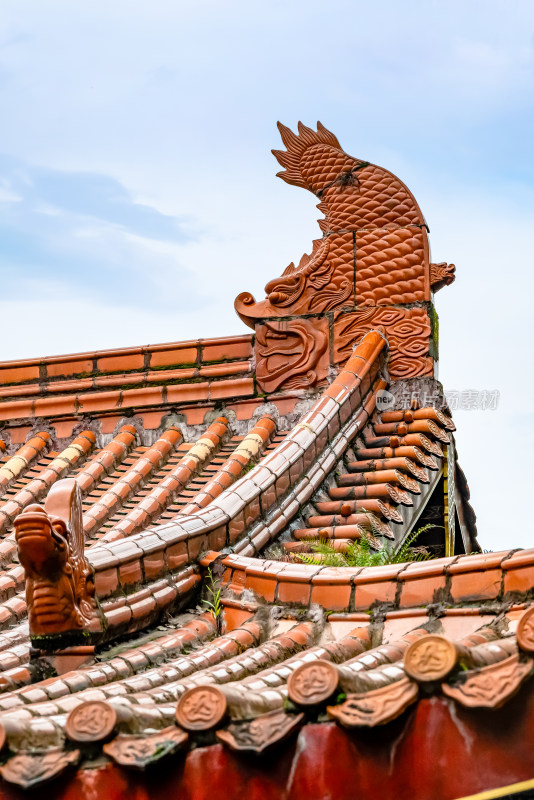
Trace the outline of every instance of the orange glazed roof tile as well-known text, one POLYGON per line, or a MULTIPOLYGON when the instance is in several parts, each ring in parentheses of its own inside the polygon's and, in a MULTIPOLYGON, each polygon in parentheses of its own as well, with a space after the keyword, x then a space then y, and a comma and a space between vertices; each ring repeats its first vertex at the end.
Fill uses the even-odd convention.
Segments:
POLYGON ((448 709, 447 714, 491 713, 530 695, 534 648, 534 550, 481 554, 467 484, 457 461, 453 423, 434 373, 437 345, 433 291, 453 282, 454 265, 429 263, 426 223, 410 191, 391 172, 346 155, 333 135, 319 124, 316 131, 300 125, 298 135, 280 125, 286 152, 276 152, 285 180, 318 195, 323 237, 303 259, 267 285, 264 302, 242 293, 236 300, 237 313, 254 330, 249 335, 62 356, 0 364, 0 495, 0 797, 52 780, 86 798, 85 767, 97 782, 101 770, 143 770, 156 763, 192 771, 203 754, 229 760, 231 752, 262 754, 255 768, 263 779, 290 757, 294 776, 317 727, 323 737, 372 737, 373 743, 399 741, 429 707, 448 709), (403 547, 419 529, 417 544, 433 559, 348 567, 356 542, 373 558, 403 547))

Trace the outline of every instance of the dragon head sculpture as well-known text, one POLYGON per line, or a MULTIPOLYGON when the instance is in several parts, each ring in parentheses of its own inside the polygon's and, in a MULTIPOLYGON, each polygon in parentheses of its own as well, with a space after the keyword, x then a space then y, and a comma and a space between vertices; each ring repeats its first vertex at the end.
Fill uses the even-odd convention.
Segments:
POLYGON ((235 299, 235 309, 243 322, 255 330, 256 378, 261 391, 312 388, 320 384, 329 372, 323 353, 330 352, 330 367, 337 368, 363 332, 383 325, 389 316, 395 319, 395 331, 386 325, 384 329, 390 343, 390 374, 393 379, 432 375, 437 354, 436 341, 430 334, 434 314, 431 310, 433 293, 454 280, 454 266, 443 263, 431 265, 427 225, 415 197, 398 177, 384 168, 347 154, 334 134, 318 121, 316 130, 299 122, 296 133, 278 122, 278 126, 285 149, 271 151, 284 169, 276 174, 286 182, 310 190, 319 200, 317 207, 324 216, 318 221, 323 237, 313 242, 312 252, 301 257, 297 267, 292 261, 280 277, 269 281, 265 287, 266 297, 258 301, 248 292, 243 292, 235 299), (398 336, 399 324, 412 330, 410 341, 398 336), (348 345, 339 346, 341 336, 348 345), (326 340, 321 332, 327 325, 326 340), (321 341, 319 348, 315 340, 318 335, 321 341))
POLYGON ((15 532, 20 562, 25 569, 27 601, 31 639, 53 642, 57 636, 73 644, 83 640, 85 632, 93 619, 98 615, 93 575, 93 569, 84 556, 84 540, 80 489, 75 479, 68 478, 57 482, 50 491, 44 506, 37 504, 30 505, 15 519, 15 532))

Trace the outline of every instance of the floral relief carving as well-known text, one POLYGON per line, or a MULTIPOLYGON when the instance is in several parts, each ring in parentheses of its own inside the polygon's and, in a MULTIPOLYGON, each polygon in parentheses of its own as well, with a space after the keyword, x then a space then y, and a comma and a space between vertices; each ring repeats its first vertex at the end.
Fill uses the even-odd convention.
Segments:
POLYGON ((250 720, 241 720, 232 722, 225 728, 216 732, 217 738, 233 750, 261 753, 271 746, 283 741, 300 728, 306 716, 302 713, 296 714, 289 714, 282 710, 276 710, 250 720))
POLYGON ((334 360, 336 364, 343 364, 349 357, 355 344, 370 330, 375 329, 383 330, 388 340, 389 348, 388 370, 392 379, 401 379, 429 375, 433 374, 433 360, 429 354, 429 345, 431 330, 430 320, 425 307, 414 307, 409 309, 387 308, 362 309, 354 312, 339 315, 334 325, 334 360))
POLYGON ((80 489, 75 479, 67 478, 56 483, 49 492, 44 507, 36 504, 30 505, 15 520, 15 533, 20 561, 25 570, 27 605, 28 603, 30 632, 33 639, 38 638, 42 647, 57 646, 57 641, 50 637, 56 634, 72 643, 84 641, 83 632, 98 613, 94 590, 93 569, 85 558, 80 489))
POLYGON ((5 781, 19 786, 24 789, 28 789, 38 784, 44 783, 60 775, 69 767, 78 763, 81 755, 79 750, 65 751, 57 749, 49 751, 15 755, 0 767, 0 773, 5 781))
POLYGON ((188 739, 188 734, 173 725, 155 734, 144 734, 140 736, 133 736, 121 735, 104 745, 103 750, 109 756, 119 765, 130 768, 144 770, 147 766, 175 753, 184 746, 188 739))
POLYGON ((345 702, 337 706, 327 707, 328 714, 345 727, 371 727, 387 723, 398 716, 418 698, 418 685, 408 678, 404 678, 384 687, 361 694, 349 694, 345 702))
POLYGON ((256 377, 260 391, 275 392, 283 386, 286 390, 309 388, 326 379, 329 367, 328 350, 328 328, 326 319, 298 319, 294 320, 269 320, 256 327, 256 377))
POLYGON ((445 694, 464 706, 472 708, 492 708, 499 707, 517 692, 521 685, 532 672, 533 665, 531 660, 520 661, 518 653, 499 662, 468 673, 455 684, 443 684, 442 689, 445 694))

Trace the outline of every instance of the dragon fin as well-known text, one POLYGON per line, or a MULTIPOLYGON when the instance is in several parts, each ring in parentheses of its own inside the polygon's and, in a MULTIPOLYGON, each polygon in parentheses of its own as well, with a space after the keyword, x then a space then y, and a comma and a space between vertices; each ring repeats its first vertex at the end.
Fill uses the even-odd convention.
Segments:
POLYGON ((273 154, 284 170, 276 174, 288 183, 310 189, 308 183, 303 177, 300 170, 300 161, 304 152, 311 147, 318 144, 322 144, 337 148, 342 149, 335 135, 319 122, 317 124, 317 132, 298 121, 298 135, 280 122, 277 122, 278 127, 286 151, 272 150, 273 154))

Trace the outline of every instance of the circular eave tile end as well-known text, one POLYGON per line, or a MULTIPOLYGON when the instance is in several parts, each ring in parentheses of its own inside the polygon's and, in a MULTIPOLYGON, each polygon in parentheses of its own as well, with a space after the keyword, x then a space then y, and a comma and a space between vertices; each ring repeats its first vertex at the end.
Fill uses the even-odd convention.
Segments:
POLYGON ((457 660, 457 652, 455 644, 442 635, 432 634, 413 642, 407 649, 404 658, 405 671, 410 677, 419 682, 430 682, 442 680, 448 676, 455 667, 457 660))
POLYGON ((176 718, 179 725, 184 729, 191 732, 208 730, 218 727, 224 719, 227 713, 227 702, 224 694, 217 686, 196 686, 186 691, 178 702, 176 709, 176 718))
POLYGON ((534 606, 525 611, 519 620, 517 628, 516 635, 518 645, 522 651, 532 654, 534 653, 534 606))
POLYGON ((330 699, 337 687, 339 679, 338 673, 334 665, 329 662, 319 660, 300 665, 288 678, 288 697, 294 704, 302 707, 319 705, 330 699))
POLYGON ((117 715, 115 709, 108 703, 104 701, 88 701, 80 704, 69 713, 66 723, 66 734, 70 740, 80 743, 102 742, 110 738, 114 731, 117 721, 117 715))

